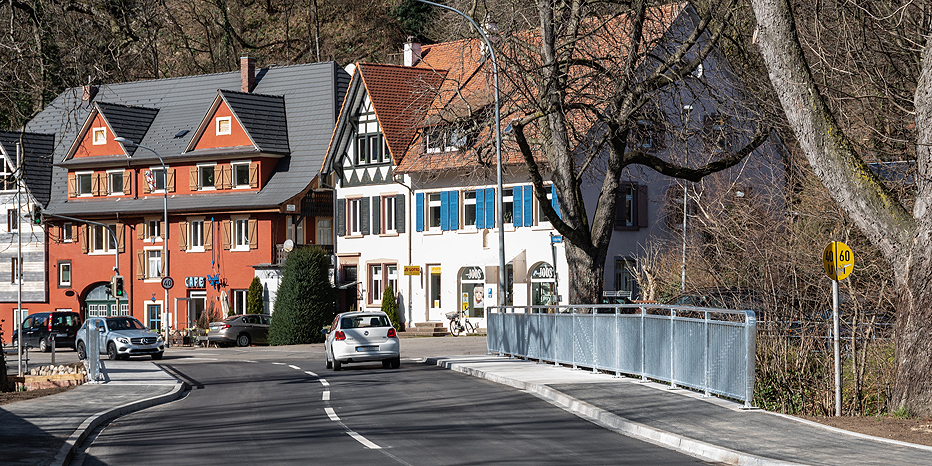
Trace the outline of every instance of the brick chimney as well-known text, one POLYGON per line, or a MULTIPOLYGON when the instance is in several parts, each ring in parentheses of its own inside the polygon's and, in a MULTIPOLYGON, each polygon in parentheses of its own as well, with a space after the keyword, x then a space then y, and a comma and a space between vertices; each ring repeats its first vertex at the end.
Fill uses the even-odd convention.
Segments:
POLYGON ((407 41, 404 45, 404 66, 416 66, 421 59, 421 44, 414 41, 414 37, 409 36, 407 41))
POLYGON ((243 56, 241 59, 241 91, 247 93, 252 91, 255 85, 255 61, 253 57, 243 56))

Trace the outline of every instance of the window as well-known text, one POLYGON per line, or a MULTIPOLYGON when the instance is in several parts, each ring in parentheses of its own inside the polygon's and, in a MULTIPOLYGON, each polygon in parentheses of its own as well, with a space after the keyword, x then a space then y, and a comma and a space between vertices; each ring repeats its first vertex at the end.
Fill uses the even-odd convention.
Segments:
POLYGON ((555 270, 550 263, 541 263, 532 270, 530 278, 531 283, 532 305, 554 305, 558 304, 558 294, 556 289, 555 270))
POLYGON ((232 129, 231 121, 231 117, 217 117, 216 120, 216 135, 227 135, 231 134, 231 127, 232 129))
POLYGON ((614 230, 636 230, 648 227, 648 201, 647 186, 633 183, 628 181, 624 181, 619 185, 618 197, 616 201, 616 210, 614 230))
POLYGON ((61 237, 63 242, 73 242, 73 223, 64 223, 61 229, 61 237))
POLYGON ((233 244, 235 249, 250 249, 249 232, 249 219, 235 219, 233 222, 233 234, 234 240, 233 244))
POLYGON ((245 162, 243 163, 236 163, 232 164, 233 168, 234 184, 237 188, 250 188, 250 162, 245 162))
POLYGON ((444 191, 431 193, 415 193, 415 221, 416 231, 424 231, 425 229, 433 231, 440 231, 455 230, 459 228, 459 191, 444 191))
POLYGON ((703 64, 699 63, 695 69, 690 73, 691 76, 695 78, 701 78, 703 75, 703 64))
POLYGON ((376 164, 390 161, 390 157, 386 146, 382 132, 370 100, 368 94, 357 111, 357 136, 355 140, 355 159, 357 165, 376 164))
POLYGON ((152 168, 147 171, 146 175, 146 179, 151 191, 155 192, 158 191, 164 191, 166 188, 166 174, 164 168, 158 167, 160 168, 152 168))
POLYGON ((503 223, 508 224, 514 224, 514 188, 504 188, 503 191, 503 223))
POLYGON ((464 129, 456 127, 444 127, 440 128, 434 128, 424 132, 425 148, 425 152, 430 153, 457 151, 462 148, 466 147, 468 138, 464 129))
POLYGON ((17 279, 19 274, 18 262, 18 258, 11 258, 11 281, 10 283, 14 284, 18 283, 17 279))
POLYGON ((198 189, 215 188, 215 164, 210 165, 199 165, 197 168, 198 184, 197 182, 198 189))
POLYGON ((58 288, 66 288, 71 286, 72 278, 72 265, 71 261, 58 261, 58 288))
POLYGON ((431 230, 439 229, 441 225, 441 193, 430 193, 428 196, 427 216, 428 220, 428 229, 431 230))
POLYGON ((632 133, 635 149, 639 149, 645 151, 652 152, 663 148, 663 133, 661 125, 650 120, 645 119, 639 119, 632 133))
POLYGON ((304 227, 306 218, 302 218, 296 225, 293 216, 288 216, 286 219, 286 239, 291 240, 296 244, 304 244, 305 240, 304 227))
POLYGON ((484 273, 482 267, 478 266, 470 266, 464 268, 460 276, 460 287, 461 305, 469 308, 468 313, 469 317, 484 317, 485 299, 485 294, 484 273))
MULTIPOLYGON (((545 222, 549 223, 549 220, 545 213, 541 204, 537 202, 537 213, 538 225, 545 222)), ((550 190, 549 188, 546 195, 547 199, 551 206, 555 205, 554 204, 553 197, 553 189, 551 184, 550 190)))
POLYGON ((161 304, 156 304, 149 303, 146 305, 148 317, 148 327, 151 329, 161 329, 161 304))
POLYGON ((636 270, 636 261, 629 259, 615 258, 615 273, 614 286, 616 293, 616 297, 620 293, 630 299, 633 297, 637 285, 633 271, 636 270))
POLYGON ((108 194, 123 194, 125 189, 124 184, 124 178, 123 171, 122 170, 118 171, 107 171, 108 189, 108 194))
POLYGON ((162 264, 161 255, 162 251, 159 249, 150 250, 146 250, 146 262, 147 272, 146 276, 150 278, 162 277, 162 264))
POLYGON ((381 300, 383 289, 383 278, 382 273, 383 269, 382 265, 371 265, 369 271, 370 280, 369 285, 369 303, 379 303, 381 300))
POLYGON ((709 114, 703 120, 703 137, 705 142, 712 152, 722 152, 730 149, 733 143, 733 137, 731 132, 729 119, 727 116, 719 114, 709 114))
POLYGON ((467 191, 463 193, 464 214, 464 218, 463 222, 465 227, 476 227, 476 216, 477 212, 476 201, 476 191, 467 191))
POLYGON ((4 159, 0 161, 0 190, 8 191, 17 189, 15 171, 11 165, 4 159))
POLYGON ((155 239, 161 240, 161 224, 162 224, 161 220, 149 220, 147 223, 147 237, 154 240, 155 239))
POLYGON ((381 210, 382 214, 381 223, 383 233, 392 234, 396 232, 395 204, 396 200, 395 196, 383 196, 381 199, 381 210))
POLYGON ((398 266, 395 264, 385 265, 386 269, 386 281, 387 279, 386 287, 391 287, 394 293, 398 294, 398 266))
POLYGON ((92 189, 92 175, 94 174, 88 172, 88 173, 76 173, 77 187, 76 194, 79 196, 90 196, 93 194, 92 189))
POLYGON ((91 247, 90 250, 91 253, 104 253, 113 252, 118 248, 116 239, 110 231, 116 232, 116 225, 111 224, 108 229, 101 225, 89 225, 88 229, 90 233, 90 239, 89 243, 91 247))
POLYGON ((196 250, 204 250, 204 220, 189 221, 189 249, 196 250))
POLYGON ((331 245, 333 241, 332 240, 332 219, 318 219, 317 222, 316 243, 322 245, 331 245))
POLYGON ((247 291, 249 290, 243 289, 233 290, 233 304, 233 310, 234 314, 246 314, 247 310, 247 291))
POLYGON ((19 229, 19 217, 17 209, 8 209, 7 214, 8 220, 7 231, 15 231, 19 229))
POLYGON ((93 129, 93 145, 101 145, 106 144, 107 140, 107 136, 106 127, 97 127, 93 129))
POLYGON ((361 235, 361 222, 362 218, 361 213, 361 199, 357 198, 357 199, 347 199, 348 207, 348 211, 347 224, 349 235, 361 235))

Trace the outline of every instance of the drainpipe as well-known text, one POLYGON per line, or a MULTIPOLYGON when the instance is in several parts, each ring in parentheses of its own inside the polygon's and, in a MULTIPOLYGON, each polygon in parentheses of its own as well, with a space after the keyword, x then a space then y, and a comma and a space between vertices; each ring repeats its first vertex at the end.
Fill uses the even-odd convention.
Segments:
MULTIPOLYGON (((408 257, 407 264, 411 266, 412 258, 412 236, 411 228, 412 222, 410 221, 411 217, 411 210, 408 205, 406 208, 407 223, 406 232, 408 239, 408 257)), ((408 298, 406 326, 413 321, 412 298, 412 275, 408 275, 408 289, 407 298, 408 298)), ((401 185, 408 191, 408 202, 410 202, 413 192, 412 187, 405 185, 402 181, 398 181, 394 172, 392 174, 392 181, 401 185)))

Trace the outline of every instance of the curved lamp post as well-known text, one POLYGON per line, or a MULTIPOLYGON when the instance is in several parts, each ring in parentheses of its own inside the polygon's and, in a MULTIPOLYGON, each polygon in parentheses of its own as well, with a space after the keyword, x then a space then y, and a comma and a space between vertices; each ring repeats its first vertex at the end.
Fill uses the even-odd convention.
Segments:
MULTIPOLYGON (((115 141, 120 143, 125 146, 133 146, 148 150, 154 154, 158 158, 163 170, 163 192, 164 196, 163 205, 164 231, 160 232, 163 236, 163 247, 164 277, 170 276, 169 271, 168 244, 168 236, 169 226, 167 210, 167 194, 168 190, 167 183, 168 174, 166 165, 158 152, 151 148, 136 143, 128 139, 121 137, 116 137, 115 141)), ((164 290, 164 301, 162 307, 162 326, 166 345, 169 345, 168 322, 169 293, 167 287, 164 290)))
POLYGON ((504 244, 503 197, 501 138, 499 89, 497 59, 491 43, 482 28, 470 17, 457 9, 444 5, 425 0, 415 0, 419 2, 454 12, 465 18, 476 28, 489 50, 493 66, 495 121, 497 177, 497 220, 499 231, 499 289, 498 304, 503 306, 506 290, 506 266, 504 244))

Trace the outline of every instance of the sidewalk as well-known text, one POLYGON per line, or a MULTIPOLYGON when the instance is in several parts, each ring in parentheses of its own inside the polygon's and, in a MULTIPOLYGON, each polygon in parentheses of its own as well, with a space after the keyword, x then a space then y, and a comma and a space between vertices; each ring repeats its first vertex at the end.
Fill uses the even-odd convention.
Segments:
POLYGON ((932 465, 932 447, 910 444, 853 433, 766 411, 741 409, 743 405, 713 397, 707 398, 687 390, 671 390, 668 385, 642 382, 638 379, 624 378, 529 361, 491 356, 465 356, 461 357, 429 358, 427 362, 470 375, 524 390, 606 428, 714 462, 745 465, 787 465, 791 464, 848 466, 855 465, 932 465))
POLYGON ((150 361, 112 361, 102 360, 101 364, 104 383, 82 385, 64 393, 2 405, 0 409, 0 464, 35 465, 66 465, 74 454, 74 450, 95 427, 118 416, 176 399, 184 393, 184 385, 150 361))

